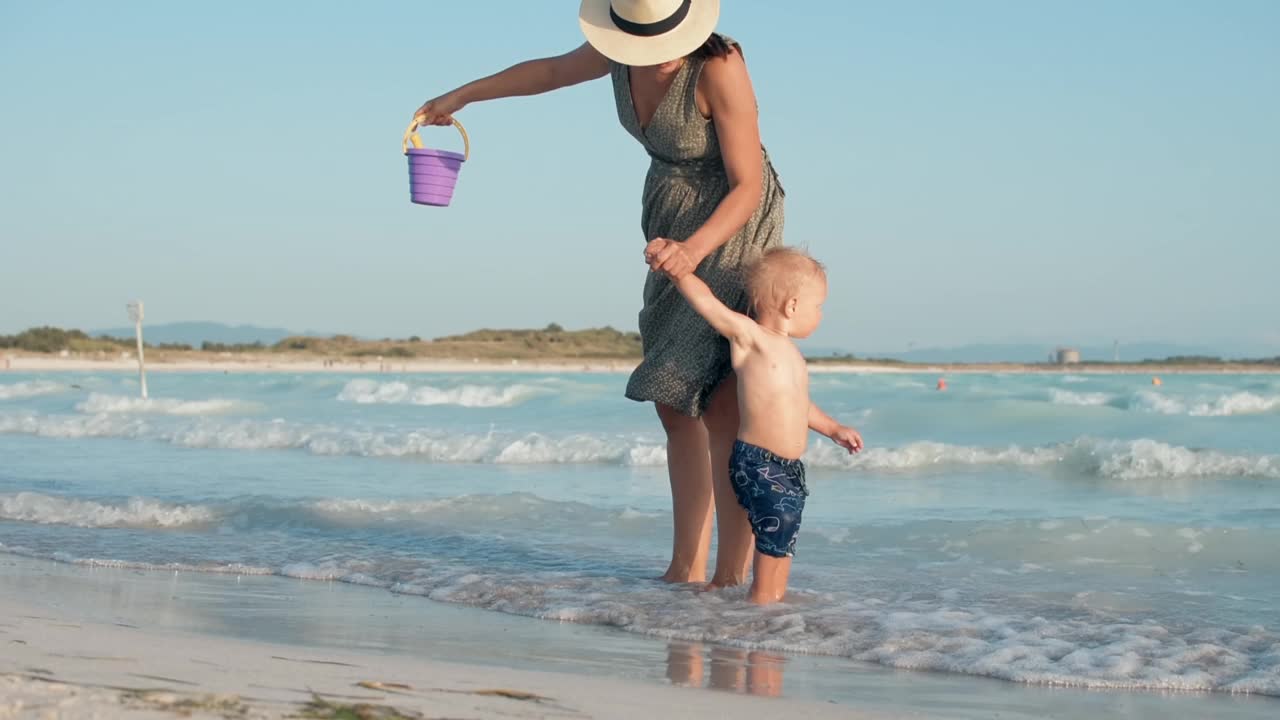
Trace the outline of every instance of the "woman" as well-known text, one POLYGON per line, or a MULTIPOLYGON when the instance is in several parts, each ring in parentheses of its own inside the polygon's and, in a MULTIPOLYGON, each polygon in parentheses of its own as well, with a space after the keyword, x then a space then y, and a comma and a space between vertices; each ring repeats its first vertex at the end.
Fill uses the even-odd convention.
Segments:
MULTIPOLYGON (((445 125, 469 103, 513 96, 534 95, 610 75, 622 126, 637 139, 652 158, 644 189, 642 225, 645 241, 664 238, 680 241, 650 261, 651 269, 679 276, 694 271, 731 307, 745 311, 747 303, 739 268, 763 249, 782 242, 783 191, 760 142, 755 99, 740 46, 713 31, 719 14, 719 0, 582 0, 579 21, 588 42, 564 55, 524 62, 428 101, 415 114, 416 124, 445 125)), ((647 277, 639 323, 645 357, 630 378, 625 395, 633 400, 653 402, 666 435, 674 520, 673 557, 663 579, 670 582, 705 582, 712 518, 712 497, 718 518, 718 548, 714 587, 744 583, 752 550, 751 530, 729 484, 728 460, 738 428, 738 408, 727 344, 686 304, 666 276, 655 271, 647 277)))

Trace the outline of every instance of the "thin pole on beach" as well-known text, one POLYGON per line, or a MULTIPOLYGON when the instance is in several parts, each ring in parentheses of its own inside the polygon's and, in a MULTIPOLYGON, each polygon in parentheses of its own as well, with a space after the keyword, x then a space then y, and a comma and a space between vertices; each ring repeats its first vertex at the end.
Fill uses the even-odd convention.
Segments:
POLYGON ((139 300, 128 304, 127 307, 130 319, 135 323, 135 333, 139 373, 141 396, 144 399, 148 398, 148 393, 145 370, 144 348, 142 330, 142 324, 144 317, 144 309, 143 302, 139 300))

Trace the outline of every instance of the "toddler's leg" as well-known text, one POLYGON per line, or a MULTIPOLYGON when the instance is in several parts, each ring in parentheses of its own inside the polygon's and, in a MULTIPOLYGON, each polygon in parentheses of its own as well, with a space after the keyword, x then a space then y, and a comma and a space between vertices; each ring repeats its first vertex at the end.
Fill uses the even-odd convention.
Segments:
POLYGON ((750 592, 750 601, 757 604, 768 604, 780 601, 786 593, 788 579, 792 561, 792 557, 775 557, 762 553, 757 550, 755 554, 754 569, 754 577, 750 592))

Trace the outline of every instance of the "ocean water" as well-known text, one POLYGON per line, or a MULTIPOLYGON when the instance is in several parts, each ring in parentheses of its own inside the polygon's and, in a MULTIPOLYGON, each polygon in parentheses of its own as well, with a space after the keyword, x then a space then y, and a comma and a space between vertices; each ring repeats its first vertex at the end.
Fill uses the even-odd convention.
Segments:
POLYGON ((787 603, 761 610, 746 603, 743 588, 710 593, 656 583, 670 545, 669 502, 661 434, 651 408, 621 398, 626 376, 610 374, 152 374, 150 401, 138 400, 136 378, 112 374, 0 374, 0 552, 78 565, 169 569, 345 582, 431 602, 619 630, 674 641, 848 659, 895 668, 972 675, 1046 686, 1280 694, 1280 376, 1167 375, 1161 388, 1136 375, 958 375, 939 393, 928 375, 815 373, 812 395, 828 412, 863 431, 869 450, 853 457, 816 435, 807 454, 811 490, 787 603))

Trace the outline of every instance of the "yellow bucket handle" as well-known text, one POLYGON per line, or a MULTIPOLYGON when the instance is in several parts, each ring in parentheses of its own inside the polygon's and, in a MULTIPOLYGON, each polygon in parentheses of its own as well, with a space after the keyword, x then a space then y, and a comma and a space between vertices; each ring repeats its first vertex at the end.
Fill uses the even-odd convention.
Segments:
MULTIPOLYGON (((406 153, 410 144, 416 149, 422 149, 423 145, 417 132, 419 125, 416 118, 409 125, 405 132, 402 147, 402 152, 406 153)), ((469 137, 466 131, 460 122, 456 119, 452 119, 452 123, 460 133, 464 142, 464 161, 469 159, 470 149, 469 137)))

